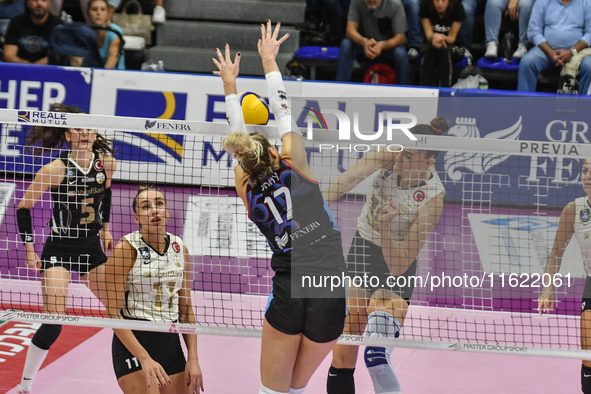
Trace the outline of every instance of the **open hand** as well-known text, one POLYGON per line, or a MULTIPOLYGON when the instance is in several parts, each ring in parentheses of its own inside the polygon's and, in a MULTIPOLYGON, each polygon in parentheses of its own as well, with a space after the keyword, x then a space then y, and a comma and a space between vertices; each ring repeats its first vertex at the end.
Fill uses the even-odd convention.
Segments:
POLYGON ((187 385, 190 386, 190 393, 199 393, 204 390, 202 371, 201 370, 198 361, 189 359, 186 364, 185 371, 185 376, 187 381, 187 385))
POLYGON ((232 62, 230 52, 229 44, 225 44, 225 57, 222 53, 217 47, 216 50, 218 59, 212 58, 212 60, 217 67, 219 71, 213 71, 213 74, 217 75, 221 77, 224 83, 231 83, 235 82, 239 74, 239 67, 241 55, 239 51, 235 57, 234 62, 232 62))
POLYGON ((257 44, 258 51, 260 55, 263 60, 268 59, 272 60, 276 59, 281 44, 291 35, 287 32, 284 36, 277 40, 279 34, 280 26, 280 22, 277 23, 274 32, 272 28, 271 20, 267 20, 267 25, 261 24, 261 33, 262 37, 259 40, 257 44))

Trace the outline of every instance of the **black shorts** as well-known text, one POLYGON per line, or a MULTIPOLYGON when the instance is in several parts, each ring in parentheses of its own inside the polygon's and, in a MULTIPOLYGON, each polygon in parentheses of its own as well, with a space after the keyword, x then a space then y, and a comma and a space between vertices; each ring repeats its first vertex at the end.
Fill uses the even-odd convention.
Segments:
POLYGON ((583 294, 581 306, 581 313, 585 311, 586 310, 591 310, 591 277, 587 276, 585 282, 584 292, 583 294))
POLYGON ((291 298, 291 273, 276 273, 273 279, 272 293, 266 308, 265 318, 272 327, 287 335, 295 335, 301 333, 309 339, 318 343, 325 343, 335 340, 342 334, 346 316, 346 301, 344 297, 340 298, 291 298))
POLYGON ((108 259, 101 246, 100 238, 98 234, 95 236, 76 238, 57 237, 50 235, 47 240, 44 246, 41 257, 43 270, 56 266, 64 268, 69 271, 75 271, 82 275, 86 274, 98 266, 105 263, 108 259))
MULTIPOLYGON (((364 273, 369 279, 372 275, 378 278, 379 282, 374 281, 374 286, 370 285, 370 280, 364 280, 362 288, 373 294, 378 290, 388 290, 398 295, 409 303, 414 289, 414 280, 399 281, 408 284, 403 287, 398 286, 388 287, 388 277, 393 276, 390 271, 384 259, 381 247, 361 237, 357 230, 354 237, 346 260, 347 272, 350 277, 356 276, 363 277, 364 273)), ((400 276, 407 277, 416 275, 416 260, 414 260, 407 270, 400 276)))
MULTIPOLYGON (((179 334, 163 332, 132 331, 139 342, 148 353, 152 359, 160 364, 169 376, 185 371, 186 362, 180 342, 179 334)), ((114 333, 112 344, 112 357, 114 370, 117 378, 118 379, 128 374, 141 370, 142 368, 139 362, 123 344, 114 333)))

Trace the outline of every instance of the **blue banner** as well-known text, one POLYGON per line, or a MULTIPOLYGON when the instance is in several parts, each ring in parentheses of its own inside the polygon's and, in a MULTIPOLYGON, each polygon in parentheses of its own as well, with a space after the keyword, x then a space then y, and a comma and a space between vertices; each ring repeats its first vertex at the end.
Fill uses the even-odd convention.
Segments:
MULTIPOLYGON (((92 75, 92 70, 51 66, 27 65, 0 63, 0 108, 28 110, 32 116, 37 111, 47 111, 53 103, 58 102, 79 107, 83 111, 88 112, 90 108, 90 102, 92 75)), ((44 164, 50 161, 51 157, 39 158, 33 158, 32 154, 23 150, 25 139, 28 129, 18 125, 12 125, 0 128, 0 171, 26 172, 30 173, 35 172, 44 164)))

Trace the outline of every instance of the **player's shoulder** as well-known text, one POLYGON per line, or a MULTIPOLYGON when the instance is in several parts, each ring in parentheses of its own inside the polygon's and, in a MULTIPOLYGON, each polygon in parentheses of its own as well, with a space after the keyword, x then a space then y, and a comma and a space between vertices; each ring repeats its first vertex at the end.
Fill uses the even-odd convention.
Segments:
POLYGON ((104 164, 105 168, 107 171, 116 167, 117 163, 117 160, 111 155, 110 155, 103 153, 98 153, 98 157, 104 164))

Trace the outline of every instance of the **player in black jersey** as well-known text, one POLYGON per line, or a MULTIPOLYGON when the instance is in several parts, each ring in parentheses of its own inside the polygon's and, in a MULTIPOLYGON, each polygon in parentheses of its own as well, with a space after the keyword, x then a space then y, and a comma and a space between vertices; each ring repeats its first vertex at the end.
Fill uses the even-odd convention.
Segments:
MULTIPOLYGON (((105 251, 113 250, 113 240, 109 230, 109 222, 111 199, 111 178, 117 167, 109 141, 92 129, 64 128, 39 126, 33 128, 27 139, 27 146, 34 147, 35 154, 43 153, 43 149, 60 148, 67 145, 70 149, 61 153, 57 158, 40 169, 21 200, 17 210, 17 218, 20 234, 26 250, 26 267, 41 271, 44 311, 53 314, 65 314, 71 271, 79 272, 81 278, 98 298, 101 286, 104 282, 104 263, 108 260, 101 246, 101 237, 105 251), (46 241, 40 258, 35 249, 30 211, 49 189, 55 204, 49 225, 50 234, 46 241)), ((43 324, 36 332, 29 347, 19 393, 29 393, 33 379, 43 362, 50 347, 57 339, 61 331, 61 325, 43 324)), ((54 104, 50 110, 58 112, 82 113, 77 107, 54 104)))
MULTIPOLYGON (((224 139, 224 149, 233 154, 238 164, 235 168, 236 191, 246 205, 249 217, 265 236, 273 252, 271 266, 275 272, 272 292, 264 318, 261 358, 261 385, 260 394, 303 393, 310 377, 335 344, 343 329, 345 316, 344 288, 335 298, 292 297, 292 278, 298 272, 308 272, 320 267, 328 271, 343 273, 344 263, 340 234, 327 210, 315 177, 307 162, 303 138, 292 119, 281 75, 275 60, 281 43, 287 39, 288 34, 278 40, 279 24, 273 32, 270 20, 266 27, 261 24, 262 38, 257 44, 266 77, 270 104, 275 117, 282 144, 281 152, 271 145, 263 134, 236 132, 224 139)), ((229 46, 224 57, 218 49, 218 60, 213 59, 220 71, 216 72, 223 79, 229 120, 233 131, 244 131, 244 121, 236 93, 236 79, 238 75, 240 54, 236 56, 235 62, 231 62, 229 46)))

